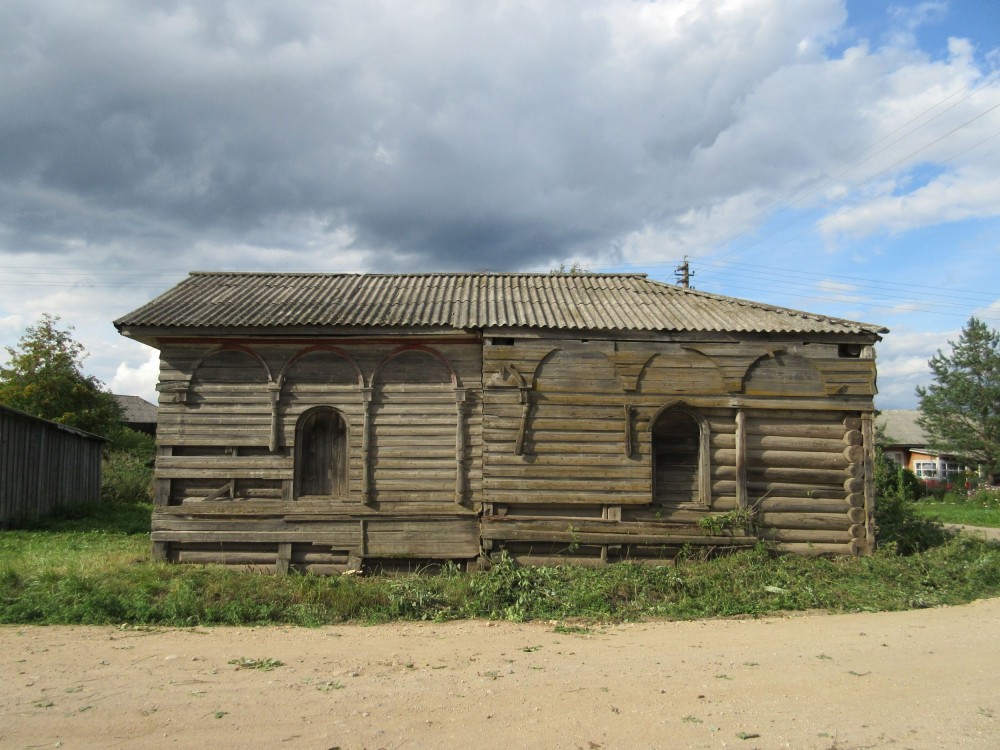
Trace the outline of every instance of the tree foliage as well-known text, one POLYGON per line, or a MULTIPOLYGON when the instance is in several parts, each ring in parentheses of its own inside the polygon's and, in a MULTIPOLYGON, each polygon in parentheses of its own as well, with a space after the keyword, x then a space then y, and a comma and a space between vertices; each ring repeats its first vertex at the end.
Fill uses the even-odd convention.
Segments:
POLYGON ((65 329, 58 328, 59 317, 45 313, 36 324, 27 328, 16 347, 6 347, 8 362, 0 368, 0 404, 59 423, 104 436, 116 435, 122 428, 122 412, 114 397, 97 378, 83 374, 82 363, 87 355, 84 346, 72 338, 72 326, 65 329))
POLYGON ((930 386, 917 388, 921 413, 918 422, 929 434, 932 447, 970 462, 982 464, 992 476, 1000 472, 1000 334, 973 316, 966 324, 957 342, 948 341, 952 351, 946 355, 940 350, 928 361, 935 381, 930 386))

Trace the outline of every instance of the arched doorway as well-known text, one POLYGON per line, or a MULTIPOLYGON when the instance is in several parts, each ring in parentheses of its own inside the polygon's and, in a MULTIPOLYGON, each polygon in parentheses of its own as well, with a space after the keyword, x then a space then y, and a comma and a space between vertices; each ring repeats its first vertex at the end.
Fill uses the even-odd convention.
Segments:
POLYGON ((347 447, 347 433, 345 421, 338 411, 330 407, 318 407, 305 412, 300 418, 297 426, 295 454, 296 496, 341 496, 347 493, 346 459, 347 447))
POLYGON ((690 412, 679 408, 667 408, 658 415, 652 429, 654 505, 705 503, 705 493, 703 471, 706 459, 704 452, 705 437, 702 423, 690 412))

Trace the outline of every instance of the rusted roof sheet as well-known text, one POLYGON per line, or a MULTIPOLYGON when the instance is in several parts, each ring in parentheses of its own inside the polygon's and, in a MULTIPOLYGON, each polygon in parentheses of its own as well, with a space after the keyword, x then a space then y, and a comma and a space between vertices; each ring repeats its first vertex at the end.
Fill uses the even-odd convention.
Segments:
POLYGON ((193 328, 358 327, 445 327, 461 329, 527 328, 577 330, 873 334, 887 332, 880 326, 817 315, 679 287, 648 279, 644 274, 589 274, 449 273, 395 275, 295 273, 193 273, 184 281, 147 304, 115 321, 117 327, 193 328))

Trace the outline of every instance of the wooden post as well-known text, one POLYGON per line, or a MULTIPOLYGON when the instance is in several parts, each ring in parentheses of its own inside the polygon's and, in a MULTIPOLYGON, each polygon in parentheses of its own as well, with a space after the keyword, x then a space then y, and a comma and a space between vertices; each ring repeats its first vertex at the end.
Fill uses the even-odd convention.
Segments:
POLYGON ((464 500, 465 488, 465 433, 464 406, 466 400, 467 392, 465 388, 455 388, 455 394, 457 418, 456 433, 456 469, 455 502, 460 505, 464 500))
POLYGON ((862 414, 861 427, 864 449, 864 487, 865 509, 865 536, 866 546, 865 553, 870 553, 874 551, 876 546, 874 513, 876 500, 875 495, 874 464, 874 424, 873 414, 869 412, 862 414))
POLYGON ((699 418, 699 463, 698 467, 699 479, 699 489, 698 498, 702 505, 711 507, 712 503, 712 489, 710 460, 711 440, 708 422, 703 418, 699 418))
POLYGON ((625 403, 624 407, 624 453, 627 458, 631 458, 633 452, 632 431, 632 408, 631 404, 625 403))
POLYGON ((278 575, 286 575, 289 571, 292 548, 292 543, 279 543, 276 561, 275 572, 278 575))
POLYGON ((267 387, 271 406, 271 420, 270 429, 269 450, 273 453, 279 451, 279 437, 280 415, 279 411, 280 391, 280 383, 269 382, 267 387))
MULTIPOLYGON (((154 479, 154 507, 165 507, 169 504, 171 489, 171 479, 154 479)), ((156 453, 158 459, 161 457, 168 457, 172 455, 172 446, 162 446, 157 446, 156 453)))
POLYGON ((515 445, 515 455, 523 455, 527 426, 530 414, 531 404, 530 389, 527 387, 520 387, 520 396, 522 407, 521 419, 515 445))
POLYGON ((361 388, 364 408, 364 419, 362 429, 362 499, 365 504, 369 504, 371 500, 371 466, 370 447, 371 431, 372 387, 361 388))
MULTIPOLYGON (((236 482, 235 478, 230 478, 228 484, 228 500, 234 500, 236 496, 236 482)), ((231 455, 235 457, 239 455, 239 446, 234 446, 229 449, 231 455)))
POLYGON ((735 451, 736 491, 737 505, 740 509, 748 507, 747 486, 746 443, 746 418, 744 409, 741 408, 737 410, 735 421, 736 426, 735 435, 735 451))

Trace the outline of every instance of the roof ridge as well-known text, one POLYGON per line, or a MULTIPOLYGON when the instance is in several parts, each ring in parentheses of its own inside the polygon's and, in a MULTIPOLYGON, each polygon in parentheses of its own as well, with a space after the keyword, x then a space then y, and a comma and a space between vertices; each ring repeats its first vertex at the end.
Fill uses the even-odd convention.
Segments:
POLYGON ((883 332, 888 332, 887 328, 879 325, 855 320, 805 311, 751 300, 713 293, 672 284, 654 279, 649 279, 650 283, 680 291, 684 293, 702 296, 717 300, 733 303, 739 306, 776 312, 821 322, 836 322, 848 325, 868 327, 883 332))
POLYGON ((287 276, 291 277, 314 276, 337 277, 380 277, 403 278, 430 277, 452 277, 456 276, 475 277, 529 277, 576 278, 599 277, 631 278, 648 279, 648 274, 640 272, 589 272, 576 274, 559 272, 505 272, 491 271, 487 272, 451 271, 394 273, 366 272, 289 271, 282 272, 264 271, 191 271, 188 276, 287 276))
POLYGON ((114 321, 116 326, 264 327, 313 326, 446 326, 466 328, 518 327, 575 330, 709 331, 850 333, 880 334, 887 331, 884 327, 692 289, 651 279, 645 273, 610 273, 472 272, 458 271, 392 274, 341 273, 297 271, 195 271, 179 284, 137 310, 114 321))

